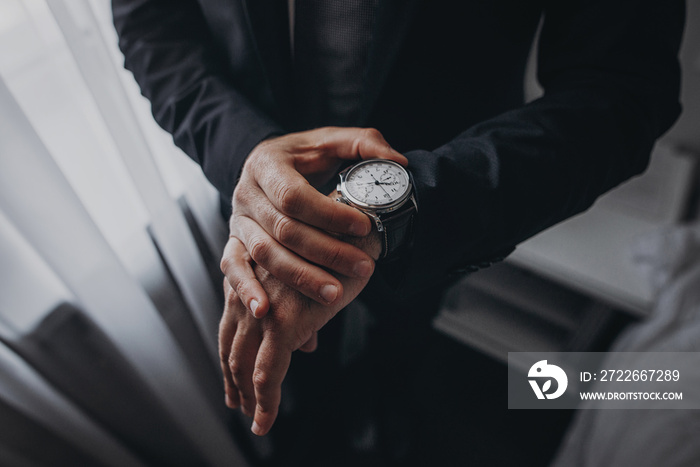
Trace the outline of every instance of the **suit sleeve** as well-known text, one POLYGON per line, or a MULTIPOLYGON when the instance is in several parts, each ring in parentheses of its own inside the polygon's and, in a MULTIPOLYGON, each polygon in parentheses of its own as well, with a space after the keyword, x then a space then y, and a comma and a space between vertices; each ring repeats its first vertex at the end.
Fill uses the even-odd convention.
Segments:
POLYGON ((467 264, 491 257, 550 226, 587 209, 599 195, 646 169, 654 141, 670 127, 680 113, 679 96, 680 71, 677 56, 684 23, 684 2, 680 0, 553 0, 546 3, 539 48, 538 78, 545 91, 542 98, 472 127, 453 140, 433 151, 412 151, 407 154, 415 178, 419 210, 415 218, 414 247, 402 267, 403 290, 411 290, 428 285, 430 278, 442 278, 467 264))
POLYGON ((257 109, 232 85, 223 68, 196 0, 112 0, 112 9, 114 22, 119 38, 119 45, 125 57, 125 67, 132 72, 141 89, 142 94, 150 100, 154 117, 161 127, 172 134, 175 144, 202 167, 205 175, 223 196, 231 197, 241 166, 249 153, 259 142, 270 136, 283 133, 274 121, 257 109))

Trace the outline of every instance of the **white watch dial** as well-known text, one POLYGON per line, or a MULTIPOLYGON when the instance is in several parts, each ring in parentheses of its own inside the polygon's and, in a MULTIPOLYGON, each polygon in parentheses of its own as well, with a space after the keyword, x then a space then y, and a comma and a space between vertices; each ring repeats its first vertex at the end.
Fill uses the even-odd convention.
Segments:
POLYGON ((350 196, 363 203, 374 206, 381 206, 391 204, 403 197, 411 187, 407 171, 397 164, 381 161, 372 161, 372 162, 359 165, 348 173, 345 184, 346 190, 350 196))

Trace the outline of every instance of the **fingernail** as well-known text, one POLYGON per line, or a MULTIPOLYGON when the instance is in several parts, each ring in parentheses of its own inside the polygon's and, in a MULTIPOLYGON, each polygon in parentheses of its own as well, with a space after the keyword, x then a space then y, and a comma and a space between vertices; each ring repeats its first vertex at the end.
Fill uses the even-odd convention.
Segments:
POLYGON ((254 421, 253 422, 251 427, 251 431, 255 434, 259 436, 262 436, 262 430, 260 426, 254 421))
POLYGON ((225 396, 225 402, 226 406, 230 408, 234 408, 232 400, 227 393, 225 396))
POLYGON ((369 232, 367 229, 366 225, 362 223, 352 223, 349 230, 351 235, 358 236, 365 236, 369 234, 369 232))
POLYGON ((320 291, 320 295, 322 299, 328 303, 332 303, 337 297, 338 293, 338 289, 336 286, 328 284, 321 287, 320 291))
POLYGON ((256 312, 258 308, 259 304, 257 300, 253 299, 250 303, 250 308, 254 316, 257 318, 258 316, 256 313, 256 312))
POLYGON ((354 275, 361 278, 369 277, 372 273, 372 267, 369 261, 363 260, 354 265, 353 271, 354 275))

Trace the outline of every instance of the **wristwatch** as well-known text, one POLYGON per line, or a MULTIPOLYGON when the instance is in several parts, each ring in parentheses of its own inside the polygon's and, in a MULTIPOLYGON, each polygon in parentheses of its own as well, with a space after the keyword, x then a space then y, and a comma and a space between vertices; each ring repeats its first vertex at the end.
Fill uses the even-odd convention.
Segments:
POLYGON ((337 200, 353 207, 363 212, 371 218, 382 238, 382 252, 379 259, 389 259, 407 247, 410 240, 414 215, 417 211, 417 203, 415 198, 413 181, 411 173, 398 163, 389 160, 373 159, 360 162, 345 169, 339 174, 340 180, 337 187, 338 196, 337 200))

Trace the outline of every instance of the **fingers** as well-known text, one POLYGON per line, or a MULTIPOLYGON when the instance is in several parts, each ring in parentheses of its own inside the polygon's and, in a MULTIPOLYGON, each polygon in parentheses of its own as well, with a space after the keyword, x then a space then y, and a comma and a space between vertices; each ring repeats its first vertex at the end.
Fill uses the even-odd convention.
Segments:
POLYGON ((366 279, 372 275, 374 268, 374 261, 369 255, 357 247, 319 230, 280 214, 279 219, 274 222, 268 232, 283 245, 308 261, 345 276, 366 279))
POLYGON ((238 238, 231 236, 228 241, 223 254, 220 266, 230 285, 235 291, 243 304, 250 310, 254 317, 261 318, 266 315, 269 308, 269 300, 262 286, 255 275, 251 265, 252 259, 244 246, 238 238))
POLYGON ((226 303, 224 311, 219 327, 219 353, 222 372, 224 377, 225 401, 226 405, 232 409, 237 408, 240 404, 238 389, 234 384, 232 374, 230 370, 229 361, 230 350, 237 327, 237 321, 234 319, 230 309, 232 304, 235 304, 239 300, 226 279, 224 279, 224 291, 226 299, 226 303))
POLYGON ((256 363, 256 358, 260 344, 261 336, 258 329, 244 328, 242 330, 240 325, 232 342, 228 363, 234 384, 238 391, 241 409, 245 415, 252 417, 255 412, 256 402, 256 395, 253 383, 254 370, 256 363))
POLYGON ((319 148, 336 157, 343 159, 350 160, 359 158, 364 159, 371 159, 378 158, 392 160, 407 167, 408 162, 407 158, 392 148, 379 131, 373 128, 326 127, 306 132, 309 138, 320 140, 319 148))
POLYGON ((254 420, 251 430, 257 435, 263 436, 270 430, 277 416, 281 398, 281 385, 288 369, 291 359, 291 351, 287 349, 276 340, 273 335, 268 334, 264 339, 260 347, 255 365, 255 372, 253 377, 256 401, 254 420))
POLYGON ((371 230, 371 223, 369 218, 358 210, 344 204, 338 203, 319 192, 292 166, 280 165, 273 170, 268 171, 257 178, 257 182, 267 197, 277 210, 288 216, 307 224, 327 231, 356 236, 367 236, 371 230))
MULTIPOLYGON (((258 207, 255 220, 267 233, 281 244, 310 262, 345 276, 367 279, 373 273, 374 263, 371 257, 359 248, 318 229, 283 214, 272 206, 261 190, 250 194, 250 202, 258 207)), ((251 281, 255 278, 249 266, 246 271, 246 275, 251 281)), ((232 225, 232 231, 238 232, 243 228, 239 225, 232 225)), ((238 269, 245 267, 245 261, 238 261, 238 269)), ((245 247, 237 253, 245 257, 245 247)), ((260 263, 265 269, 270 270, 269 265, 260 263)), ((243 295, 240 289, 236 288, 238 295, 243 295)), ((225 256, 226 259, 232 255, 225 256)))
MULTIPOLYGON (((295 327, 282 326, 279 318, 268 317, 264 320, 256 320, 250 317, 240 299, 226 278, 224 284, 226 303, 219 329, 219 349, 226 394, 226 405, 231 408, 241 407, 242 413, 255 419, 251 429, 255 434, 264 435, 270 430, 277 416, 281 397, 281 385, 289 367, 292 349, 299 347, 299 342, 307 341, 299 348, 305 351, 313 351, 317 346, 317 332, 295 331, 309 326, 295 327)), ((284 298, 280 302, 294 307, 293 302, 302 307, 304 300, 284 298)), ((232 248, 236 249, 240 247, 235 239, 232 248)), ((301 316, 310 316, 306 312, 301 316)))
POLYGON ((247 250, 254 261, 259 264, 278 280, 323 305, 329 305, 334 303, 342 297, 343 291, 341 282, 335 277, 323 269, 308 262, 280 244, 253 220, 244 216, 238 218, 237 229, 247 250))

